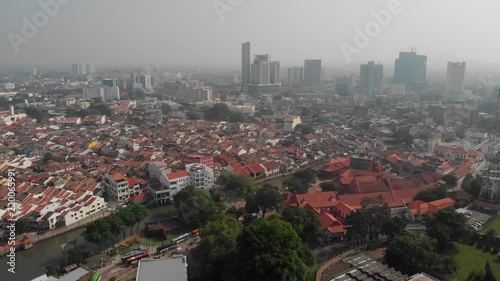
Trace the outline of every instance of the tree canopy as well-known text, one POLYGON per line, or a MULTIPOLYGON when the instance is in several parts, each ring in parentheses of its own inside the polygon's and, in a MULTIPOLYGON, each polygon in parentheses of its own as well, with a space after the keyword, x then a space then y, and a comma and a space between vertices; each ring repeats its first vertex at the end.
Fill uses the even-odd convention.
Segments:
POLYGON ((215 218, 217 214, 223 211, 224 207, 222 203, 216 203, 211 197, 209 191, 199 188, 190 186, 183 189, 174 196, 174 202, 182 217, 185 223, 193 227, 202 227, 206 222, 215 218))
POLYGON ((256 220, 244 228, 238 239, 239 275, 241 280, 249 281, 266 280, 306 280, 308 271, 308 264, 314 264, 314 259, 308 248, 303 245, 297 234, 289 223, 279 219, 270 219, 262 218, 256 220))
MULTIPOLYGON (((391 220, 389 207, 382 196, 376 197, 366 197, 361 200, 361 208, 354 211, 346 217, 346 223, 347 229, 346 238, 351 242, 355 241, 358 243, 364 243, 367 238, 371 241, 378 239, 379 235, 384 234, 384 230, 389 232, 387 234, 393 235, 393 228, 386 226, 384 229, 383 226, 391 220)), ((397 223, 392 226, 398 225, 397 223)))
POLYGON ((279 208, 282 204, 284 199, 280 192, 278 187, 269 185, 264 185, 262 188, 258 189, 255 193, 251 193, 246 196, 246 204, 245 208, 246 208, 248 212, 253 213, 259 212, 261 209, 265 213, 269 209, 279 208))
POLYGON ((416 194, 413 200, 421 200, 425 202, 430 202, 442 199, 446 197, 447 191, 444 187, 435 187, 437 188, 432 188, 420 191, 420 192, 416 194))
POLYGON ((199 268, 195 273, 197 278, 205 278, 209 280, 228 280, 234 272, 235 265, 235 261, 237 254, 237 238, 240 234, 242 230, 242 224, 232 216, 228 215, 224 215, 216 220, 210 221, 200 230, 200 235, 201 239, 199 247, 195 249, 194 254, 199 257, 196 261, 199 268))
POLYGON ((389 266, 406 274, 411 275, 416 273, 423 272, 433 275, 451 275, 457 270, 457 266, 452 257, 438 255, 435 251, 436 241, 420 234, 406 231, 401 231, 389 244, 385 253, 385 259, 389 266))
POLYGON ((487 261, 485 265, 485 270, 483 271, 479 270, 475 270, 471 272, 468 276, 466 280, 469 281, 496 281, 496 277, 494 276, 490 266, 489 261, 487 261))
POLYGON ((482 184, 480 179, 478 177, 474 178, 469 172, 463 180, 461 186, 461 188, 473 196, 474 200, 475 199, 479 198, 480 193, 482 184))
POLYGON ((127 228, 137 224, 137 229, 139 223, 149 216, 149 210, 143 205, 131 205, 107 217, 96 220, 86 225, 85 230, 82 235, 86 241, 101 246, 108 241, 112 240, 112 239, 122 232, 125 237, 127 228))
POLYGON ((307 193, 309 186, 315 182, 317 177, 317 173, 310 169, 308 169, 294 173, 292 177, 284 180, 282 184, 287 187, 289 191, 295 194, 303 194, 307 193))
POLYGON ((224 103, 218 103, 216 104, 215 104, 204 112, 205 119, 210 121, 214 121, 221 122, 219 121, 240 122, 244 122, 245 120, 245 116, 239 112, 235 112, 231 111, 228 105, 224 103))
POLYGON ((298 124, 294 129, 295 132, 299 132, 305 135, 310 134, 314 134, 315 132, 314 127, 310 126, 312 125, 301 123, 303 124, 298 124))
POLYGON ((217 183, 221 185, 226 189, 237 193, 243 196, 252 193, 259 188, 255 183, 250 177, 236 173, 232 172, 224 172, 217 178, 217 183))
POLYGON ((450 174, 446 174, 442 179, 444 181, 451 187, 453 187, 457 186, 458 182, 458 178, 457 180, 456 176, 450 174))
POLYGON ((437 249, 441 251, 451 248, 455 242, 464 237, 470 233, 470 228, 467 222, 467 217, 463 214, 457 213, 453 207, 449 207, 439 211, 432 217, 427 218, 425 222, 426 230, 428 236, 438 241, 438 245, 437 249))
POLYGON ((282 211, 283 220, 290 223, 294 229, 304 242, 312 241, 318 236, 321 225, 319 221, 315 212, 311 210, 298 207, 289 207, 282 211))
POLYGON ((339 183, 332 181, 325 181, 321 183, 320 186, 323 192, 332 191, 339 192, 341 191, 341 187, 339 183))
POLYGON ((201 115, 198 112, 194 111, 188 111, 186 114, 187 118, 190 120, 199 120, 201 119, 201 115))

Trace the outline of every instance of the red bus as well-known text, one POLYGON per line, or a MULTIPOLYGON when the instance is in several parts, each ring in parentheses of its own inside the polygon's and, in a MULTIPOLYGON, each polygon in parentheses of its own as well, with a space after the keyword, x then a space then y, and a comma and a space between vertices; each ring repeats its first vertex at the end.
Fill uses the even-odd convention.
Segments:
POLYGON ((129 266, 132 262, 142 260, 140 259, 148 257, 150 256, 148 252, 145 252, 145 253, 135 256, 131 257, 126 260, 126 261, 129 266))

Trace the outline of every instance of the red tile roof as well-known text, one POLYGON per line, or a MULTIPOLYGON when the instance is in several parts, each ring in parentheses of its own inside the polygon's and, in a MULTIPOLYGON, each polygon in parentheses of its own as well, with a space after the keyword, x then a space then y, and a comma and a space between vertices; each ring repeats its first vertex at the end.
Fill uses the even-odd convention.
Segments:
POLYGON ((141 202, 146 201, 152 198, 152 196, 148 193, 144 193, 131 197, 129 201, 132 203, 137 203, 141 202))
POLYGON ((318 215, 318 219, 321 225, 320 229, 323 230, 327 229, 328 227, 342 225, 334 216, 329 213, 325 212, 323 212, 318 215))
POLYGON ((251 169, 252 172, 257 173, 261 173, 265 172, 265 169, 259 164, 254 164, 247 166, 247 167, 251 169))
POLYGON ((188 177, 190 175, 188 171, 186 170, 181 170, 176 172, 170 173, 166 175, 167 179, 171 181, 174 180, 185 177, 188 177))
POLYGON ((272 170, 277 168, 281 166, 280 165, 278 162, 274 161, 269 161, 263 164, 262 165, 268 170, 272 170))
POLYGON ((129 177, 127 180, 128 182, 128 186, 131 187, 138 185, 138 184, 137 180, 133 177, 129 177))
POLYGON ((112 173, 112 178, 116 181, 122 181, 126 179, 126 176, 122 173, 114 173, 113 175, 112 173))

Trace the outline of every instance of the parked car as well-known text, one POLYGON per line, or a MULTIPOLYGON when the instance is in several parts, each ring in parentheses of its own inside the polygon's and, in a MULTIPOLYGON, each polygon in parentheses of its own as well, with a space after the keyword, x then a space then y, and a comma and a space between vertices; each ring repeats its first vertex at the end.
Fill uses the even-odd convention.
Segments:
POLYGON ((482 226, 483 224, 483 223, 479 221, 476 221, 474 222, 482 226))

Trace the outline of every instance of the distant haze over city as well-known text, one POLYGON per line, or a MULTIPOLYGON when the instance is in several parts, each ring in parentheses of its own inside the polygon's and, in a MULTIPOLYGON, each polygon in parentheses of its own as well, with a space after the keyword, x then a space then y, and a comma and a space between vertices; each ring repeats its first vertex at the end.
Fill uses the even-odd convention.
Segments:
POLYGON ((390 71, 399 52, 415 47, 418 53, 428 56, 428 66, 430 70, 445 71, 447 61, 468 61, 468 71, 480 71, 483 66, 487 67, 499 62, 500 41, 496 36, 500 20, 497 14, 500 2, 484 0, 478 1, 434 1, 430 0, 410 1, 391 1, 387 0, 359 1, 319 0, 315 1, 281 0, 204 1, 198 0, 169 1, 151 0, 142 1, 118 0, 103 1, 93 0, 64 1, 30 39, 23 35, 24 17, 32 23, 36 14, 44 10, 37 1, 4 1, 1 5, 0 45, 1 71, 39 66, 54 70, 68 70, 72 61, 92 61, 102 68, 148 63, 169 66, 200 67, 239 69, 241 42, 252 41, 252 54, 268 53, 284 67, 303 64, 304 59, 322 59, 325 68, 359 70, 359 64, 371 60, 386 64, 386 71, 390 71), (356 29, 365 30, 378 16, 382 18, 378 28, 373 29, 368 43, 362 46, 355 44, 356 29), (348 60, 340 48, 343 42, 358 49, 348 60), (13 46, 12 39, 16 35, 23 38, 23 42, 17 42, 18 53, 13 46), (382 11, 387 12, 390 6, 394 11, 385 19, 382 11))

